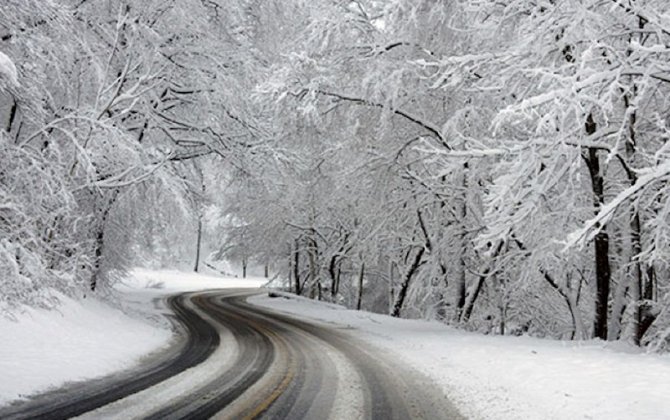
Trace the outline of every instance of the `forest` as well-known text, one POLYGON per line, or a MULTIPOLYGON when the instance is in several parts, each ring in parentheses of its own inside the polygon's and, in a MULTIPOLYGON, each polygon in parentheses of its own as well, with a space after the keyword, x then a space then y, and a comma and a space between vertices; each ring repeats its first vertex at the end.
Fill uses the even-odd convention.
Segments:
POLYGON ((263 271, 289 291, 312 298, 399 317, 432 319, 484 334, 527 335, 563 340, 620 340, 661 352, 670 348, 670 3, 661 0, 5 0, 0 5, 0 315, 9 317, 23 306, 58 307, 54 291, 78 298, 105 293, 124 270, 135 265, 162 267, 181 265, 195 271, 227 261, 263 271))

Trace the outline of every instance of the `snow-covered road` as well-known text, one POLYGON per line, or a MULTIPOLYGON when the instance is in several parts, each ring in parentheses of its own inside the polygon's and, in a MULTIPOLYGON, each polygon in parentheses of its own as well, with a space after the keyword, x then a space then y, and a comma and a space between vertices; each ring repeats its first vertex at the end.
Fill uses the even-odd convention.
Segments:
MULTIPOLYGON (((273 298, 260 294, 250 299, 250 303, 320 325, 349 341, 356 342, 389 360, 400 361, 385 368, 390 372, 398 366, 420 372, 430 379, 423 386, 448 397, 468 419, 492 419, 667 419, 670 410, 670 359, 667 355, 647 354, 632 346, 594 341, 567 343, 523 337, 484 336, 457 330, 436 322, 397 319, 297 297, 273 298)), ((169 309, 155 303, 169 295, 181 292, 225 287, 258 286, 263 282, 211 277, 173 272, 138 271, 118 290, 124 313, 92 298, 78 303, 64 298, 58 314, 28 309, 14 321, 0 320, 0 370, 4 373, 0 385, 0 404, 52 388, 59 389, 65 382, 88 380, 145 363, 147 354, 168 349, 175 338, 165 317, 169 309)), ((328 355, 328 363, 311 360, 312 368, 325 370, 328 376, 346 377, 353 390, 361 386, 361 375, 347 358, 328 344, 319 346, 317 351, 328 355), (338 367, 329 371, 324 365, 338 367)), ((341 400, 352 403, 338 406, 333 399, 333 410, 350 419, 353 415, 344 408, 365 406, 360 394, 354 393, 341 400)), ((221 366, 237 351, 234 346, 226 348, 227 353, 210 356, 221 366)), ((166 385, 163 396, 178 399, 179 390, 166 385)), ((203 378, 218 371, 203 363, 200 371, 203 378)), ((229 330, 218 328, 222 341, 233 342, 229 330)), ((118 413, 130 414, 129 407, 141 407, 127 400, 118 413)), ((341 382, 334 388, 327 388, 329 393, 342 395, 341 382)), ((314 380, 310 387, 327 386, 327 381, 314 380)), ((187 387, 194 385, 182 377, 178 382, 187 387)), ((311 340, 295 332, 295 340, 311 340)))
POLYGON ((129 375, 111 377, 84 387, 65 388, 21 405, 0 411, 0 417, 11 419, 36 418, 66 418, 78 416, 83 419, 118 419, 141 418, 158 419, 225 418, 283 418, 300 419, 323 418, 340 419, 379 418, 390 419, 429 418, 462 419, 456 409, 425 377, 408 369, 392 357, 332 327, 317 325, 246 304, 247 297, 260 292, 247 289, 222 289, 205 292, 183 294, 170 298, 170 303, 179 321, 189 333, 184 346, 166 359, 140 366, 129 375))

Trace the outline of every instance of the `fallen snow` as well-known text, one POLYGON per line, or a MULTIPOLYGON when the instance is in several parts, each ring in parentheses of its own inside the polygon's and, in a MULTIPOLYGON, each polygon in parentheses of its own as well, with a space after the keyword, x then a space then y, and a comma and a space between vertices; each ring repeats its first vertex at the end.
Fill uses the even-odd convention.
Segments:
POLYGON ((7 55, 0 51, 0 75, 8 79, 14 86, 19 86, 18 77, 18 73, 15 65, 13 61, 7 55))
POLYGON ((0 318, 0 371, 2 375, 0 382, 0 404, 41 391, 64 382, 92 378, 115 372, 136 363, 141 356, 167 344, 172 334, 168 329, 159 328, 144 321, 129 317, 119 310, 95 299, 76 301, 60 295, 61 306, 56 310, 39 310, 27 308, 13 321, 0 318))
POLYGON ((636 348, 594 341, 570 343, 524 337, 484 336, 457 330, 436 322, 397 319, 387 316, 345 309, 336 305, 322 303, 296 297, 286 298, 269 298, 265 294, 249 298, 250 303, 296 315, 303 319, 310 319, 346 327, 348 331, 376 346, 393 352, 404 362, 427 375, 436 382, 469 419, 626 419, 645 420, 670 418, 670 357, 641 353, 636 348))
POLYGON ((226 288, 257 288, 263 286, 269 279, 253 277, 246 278, 224 277, 216 275, 187 272, 183 272, 174 270, 153 270, 141 268, 137 268, 132 271, 130 276, 123 280, 115 289, 125 293, 136 293, 142 291, 147 292, 153 296, 170 294, 193 291, 226 288))
POLYGON ((168 323, 161 315, 171 312, 159 303, 157 308, 155 300, 175 293, 216 288, 260 287, 266 279, 246 279, 226 278, 173 271, 154 271, 137 269, 117 287, 119 304, 125 311, 93 298, 77 301, 64 296, 59 296, 61 304, 57 310, 42 310, 26 308, 16 315, 16 320, 0 318, 0 373, 0 405, 61 385, 67 382, 96 378, 132 367, 144 356, 168 345, 173 336, 168 323))

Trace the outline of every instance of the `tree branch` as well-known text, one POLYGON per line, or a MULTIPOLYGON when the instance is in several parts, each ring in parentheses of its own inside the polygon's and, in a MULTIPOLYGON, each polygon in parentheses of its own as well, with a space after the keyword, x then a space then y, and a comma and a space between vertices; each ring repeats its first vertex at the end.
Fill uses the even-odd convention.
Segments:
MULTIPOLYGON (((442 146, 449 150, 453 150, 447 142, 444 136, 439 129, 433 124, 422 119, 421 118, 401 109, 393 108, 392 107, 391 112, 421 127, 431 133, 433 137, 437 139, 442 146)), ((321 95, 361 105, 382 108, 388 108, 384 105, 370 100, 352 96, 331 92, 320 90, 315 91, 321 95)))

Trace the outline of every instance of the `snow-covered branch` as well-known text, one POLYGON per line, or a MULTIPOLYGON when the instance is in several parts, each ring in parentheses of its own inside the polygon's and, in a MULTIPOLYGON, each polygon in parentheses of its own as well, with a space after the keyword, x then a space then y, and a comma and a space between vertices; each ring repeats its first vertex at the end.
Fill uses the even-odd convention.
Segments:
POLYGON ((664 179, 670 176, 670 160, 668 160, 654 167, 638 171, 640 175, 634 185, 633 185, 620 192, 609 202, 602 206, 594 217, 586 222, 582 228, 569 234, 564 246, 564 252, 575 246, 582 247, 593 239, 619 208, 628 201, 632 200, 651 184, 664 179))
MULTIPOLYGON (((426 120, 405 110, 397 108, 391 108, 390 111, 394 114, 400 116, 414 124, 430 132, 439 143, 448 150, 451 150, 451 146, 448 143, 445 137, 437 126, 426 120)), ((387 108, 384 104, 367 99, 350 95, 321 90, 317 90, 317 93, 329 97, 361 105, 369 106, 386 109, 387 108)))

